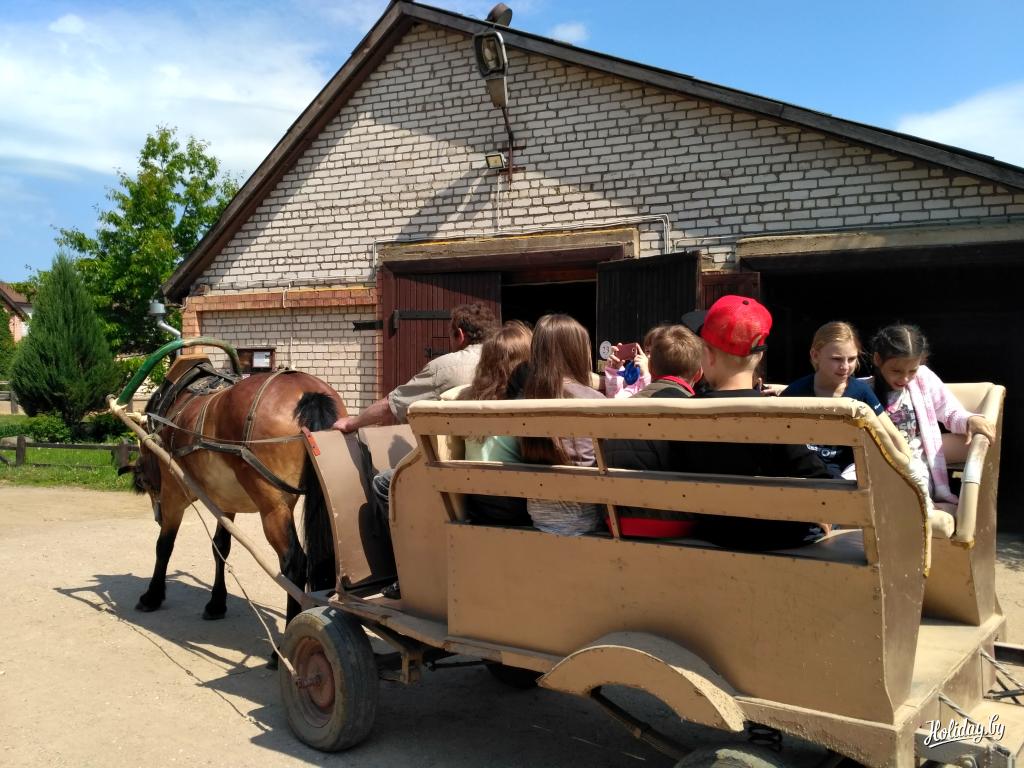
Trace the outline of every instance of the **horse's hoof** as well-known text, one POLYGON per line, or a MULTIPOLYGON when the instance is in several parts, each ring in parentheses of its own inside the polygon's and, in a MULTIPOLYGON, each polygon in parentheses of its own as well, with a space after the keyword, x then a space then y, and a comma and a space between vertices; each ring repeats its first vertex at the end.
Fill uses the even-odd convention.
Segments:
POLYGON ((157 610, 161 605, 163 601, 163 598, 154 598, 149 595, 149 593, 145 593, 140 598, 135 607, 138 610, 144 612, 152 612, 157 610))
POLYGON ((218 620, 223 619, 226 615, 226 607, 212 608, 210 606, 206 606, 202 614, 202 618, 205 620, 218 620))

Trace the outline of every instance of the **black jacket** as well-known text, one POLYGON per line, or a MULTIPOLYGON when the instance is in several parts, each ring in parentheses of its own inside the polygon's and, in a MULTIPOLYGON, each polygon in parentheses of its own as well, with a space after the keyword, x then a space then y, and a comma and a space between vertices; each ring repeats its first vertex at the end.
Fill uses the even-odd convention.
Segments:
MULTIPOLYGON (((696 443, 674 442, 669 460, 676 470, 712 474, 775 477, 830 478, 829 472, 819 456, 803 445, 732 443, 696 443)), ((698 536, 727 548, 763 551, 796 547, 819 538, 822 533, 817 522, 795 522, 708 515, 703 517, 698 536)), ((761 397, 761 392, 751 389, 707 392, 701 398, 761 397)))

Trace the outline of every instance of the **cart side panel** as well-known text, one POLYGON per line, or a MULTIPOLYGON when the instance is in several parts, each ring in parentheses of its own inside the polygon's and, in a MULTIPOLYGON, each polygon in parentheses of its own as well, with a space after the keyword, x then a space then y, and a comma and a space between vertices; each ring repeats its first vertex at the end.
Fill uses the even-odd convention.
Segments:
MULTIPOLYGON (((975 512, 975 529, 973 543, 937 539, 933 541, 933 561, 927 585, 923 612, 925 616, 967 623, 979 626, 994 614, 1002 615, 995 593, 994 583, 996 547, 997 503, 1001 448, 1003 407, 1005 392, 1004 387, 986 384, 950 384, 950 388, 968 410, 981 413, 996 425, 996 438, 988 448, 982 465, 975 512)), ((949 461, 961 461, 969 456, 961 436, 944 435, 946 446, 960 444, 959 454, 954 451, 946 455, 949 461)), ((958 519, 963 513, 963 504, 971 502, 968 494, 962 494, 958 519)), ((964 472, 977 480, 977 467, 971 467, 964 472)))
POLYGON ((448 515, 440 494, 435 491, 433 483, 425 470, 426 459, 420 450, 416 450, 400 463, 392 479, 389 520, 394 551, 402 593, 402 611, 439 621, 446 620, 448 598, 447 587, 447 546, 445 528, 448 515))
POLYGON ((627 629, 669 639, 705 660, 737 690, 747 695, 878 721, 892 721, 893 709, 886 692, 883 659, 883 609, 876 566, 737 552, 717 549, 590 537, 566 537, 530 530, 514 529, 449 524, 449 633, 565 656, 607 634, 627 629))

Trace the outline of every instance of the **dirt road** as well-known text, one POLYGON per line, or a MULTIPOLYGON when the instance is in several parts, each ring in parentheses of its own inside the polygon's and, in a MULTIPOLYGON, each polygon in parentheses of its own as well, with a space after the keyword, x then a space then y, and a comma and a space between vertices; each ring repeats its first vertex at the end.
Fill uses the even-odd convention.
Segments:
MULTIPOLYGON (((200 619, 213 569, 208 539, 196 514, 187 515, 170 568, 167 601, 161 610, 147 615, 133 609, 151 570, 156 531, 147 501, 127 494, 66 489, 0 488, 0 568, 4 581, 3 620, 0 624, 0 765, 38 768, 53 766, 283 766, 329 764, 357 768, 376 766, 668 766, 672 762, 633 739, 588 702, 544 691, 511 691, 478 667, 426 674, 423 683, 411 689, 383 683, 376 727, 367 743, 342 755, 324 755, 301 745, 289 732, 279 700, 276 675, 265 668, 268 645, 257 620, 229 576, 229 615, 220 622, 205 622, 200 619)), ((1024 639, 1024 546, 1018 538, 1002 541, 998 578, 1002 602, 1011 619, 1011 638, 1024 639)), ((239 546, 230 559, 262 615, 278 634, 283 627, 283 595, 239 546)), ((672 720, 662 706, 645 701, 645 714, 661 727, 672 720)), ((238 520, 261 543, 258 519, 238 520)))

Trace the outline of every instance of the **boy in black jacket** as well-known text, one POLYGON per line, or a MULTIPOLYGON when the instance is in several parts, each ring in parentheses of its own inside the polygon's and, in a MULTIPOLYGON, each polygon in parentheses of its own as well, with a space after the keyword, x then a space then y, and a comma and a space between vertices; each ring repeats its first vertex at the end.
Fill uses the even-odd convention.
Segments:
MULTIPOLYGON (((693 397, 694 385, 700 378, 702 343, 693 331, 682 325, 672 325, 657 327, 649 333, 649 360, 652 382, 632 398, 668 397, 681 398, 693 397)), ((617 468, 652 471, 668 471, 672 469, 672 443, 662 440, 631 439, 627 440, 607 440, 603 447, 608 466, 617 468)), ((619 510, 620 519, 690 521, 696 516, 687 513, 622 506, 619 510)))
MULTIPOLYGON (((703 367, 704 377, 710 389, 699 397, 727 398, 732 397, 761 397, 761 392, 754 387, 755 372, 766 348, 766 340, 772 325, 771 315, 765 307, 752 298, 730 295, 720 298, 708 311, 700 334, 704 344, 703 367)), ((802 445, 734 443, 673 443, 673 468, 679 471, 750 476, 828 478, 828 471, 818 456, 802 445)), ((725 547, 761 551, 794 547, 815 541, 823 534, 817 523, 764 520, 721 516, 703 516, 697 536, 725 547)))

